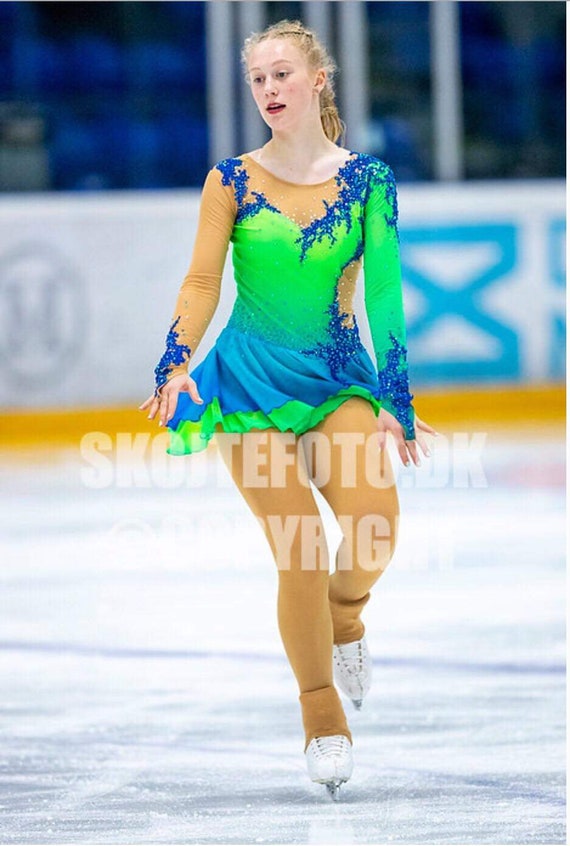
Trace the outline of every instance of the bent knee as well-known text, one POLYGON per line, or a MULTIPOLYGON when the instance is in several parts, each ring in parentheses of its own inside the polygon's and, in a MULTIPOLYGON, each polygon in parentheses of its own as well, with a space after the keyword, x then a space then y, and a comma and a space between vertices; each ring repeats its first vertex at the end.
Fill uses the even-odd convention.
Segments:
POLYGON ((397 541, 398 521, 396 516, 388 517, 384 514, 374 513, 361 513, 338 518, 343 535, 343 539, 339 548, 337 562, 339 569, 349 569, 353 566, 359 566, 365 569, 385 569, 393 556, 397 541))

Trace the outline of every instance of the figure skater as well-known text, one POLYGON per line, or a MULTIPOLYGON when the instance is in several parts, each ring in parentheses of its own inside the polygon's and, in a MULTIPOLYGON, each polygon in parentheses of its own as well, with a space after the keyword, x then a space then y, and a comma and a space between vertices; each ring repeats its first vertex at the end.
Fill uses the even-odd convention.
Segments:
POLYGON ((397 192, 391 167, 377 158, 337 145, 344 129, 335 104, 332 81, 335 65, 314 33, 298 21, 283 20, 246 39, 242 55, 246 78, 259 111, 272 133, 264 147, 216 163, 205 179, 192 262, 180 290, 162 358, 156 368, 156 391, 139 407, 171 430, 169 453, 183 455, 204 449, 212 437, 240 492, 265 532, 278 572, 278 627, 299 690, 305 755, 311 780, 325 784, 334 799, 353 770, 352 737, 336 686, 359 708, 371 685, 371 660, 360 615, 373 587, 392 557, 397 537, 398 497, 385 438, 391 433, 402 463, 420 464, 418 447, 429 456, 425 433, 437 434, 415 414, 409 389, 399 250, 397 192), (230 240, 237 294, 231 317, 203 361, 188 374, 188 366, 218 306, 223 269, 230 240), (324 528, 312 487, 318 488, 337 518, 343 536, 331 574, 324 528), (376 362, 362 345, 352 303, 361 264, 364 271, 364 299, 376 362))

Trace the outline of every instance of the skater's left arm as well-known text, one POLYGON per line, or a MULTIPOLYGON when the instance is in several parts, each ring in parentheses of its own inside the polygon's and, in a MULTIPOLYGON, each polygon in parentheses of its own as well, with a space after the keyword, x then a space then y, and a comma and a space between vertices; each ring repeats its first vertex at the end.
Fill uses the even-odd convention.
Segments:
POLYGON ((419 419, 412 404, 413 396, 410 392, 409 383, 398 225, 397 188, 393 172, 388 165, 379 161, 371 169, 371 182, 364 213, 364 273, 365 283, 364 298, 377 364, 379 387, 379 396, 382 406, 378 419, 379 441, 381 449, 385 446, 386 432, 392 432, 399 454, 404 464, 408 464, 410 456, 417 466, 419 458, 416 446, 416 440, 425 454, 430 455, 421 433, 437 434, 430 426, 419 419))

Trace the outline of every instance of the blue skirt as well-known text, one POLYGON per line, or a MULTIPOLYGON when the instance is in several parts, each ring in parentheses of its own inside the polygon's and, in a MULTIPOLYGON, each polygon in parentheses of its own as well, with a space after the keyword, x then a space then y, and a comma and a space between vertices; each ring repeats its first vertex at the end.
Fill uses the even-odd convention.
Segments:
POLYGON ((253 429, 275 428, 300 434, 310 429, 351 396, 360 396, 370 401, 377 416, 380 410, 378 374, 367 351, 360 343, 342 367, 336 367, 334 377, 328 361, 322 357, 286 348, 226 325, 205 358, 190 373, 203 400, 202 404, 195 403, 186 392, 180 392, 175 414, 168 424, 171 433, 169 453, 178 455, 197 452, 205 448, 216 431, 244 433, 253 429))

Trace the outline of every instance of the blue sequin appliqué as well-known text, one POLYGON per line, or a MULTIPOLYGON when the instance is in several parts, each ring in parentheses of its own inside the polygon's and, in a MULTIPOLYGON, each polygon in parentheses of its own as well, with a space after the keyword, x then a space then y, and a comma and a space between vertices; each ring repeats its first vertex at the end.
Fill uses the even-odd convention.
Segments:
POLYGON ((359 334, 359 330, 355 315, 353 315, 353 327, 348 327, 343 324, 343 319, 349 316, 346 312, 339 312, 338 303, 335 301, 325 310, 331 315, 327 329, 331 339, 329 343, 318 342, 315 348, 300 350, 302 354, 323 359, 329 367, 332 378, 345 386, 351 385, 350 381, 339 375, 340 371, 344 369, 352 357, 363 349, 359 334))
POLYGON ((412 440, 416 437, 413 419, 413 409, 411 405, 413 397, 409 390, 407 367, 407 350, 390 331, 389 335, 392 347, 386 354, 386 366, 378 372, 380 398, 390 405, 389 411, 393 413, 404 429, 406 440, 412 440))
MULTIPOLYGON (((314 348, 304 349, 299 352, 309 356, 321 358, 328 364, 332 378, 346 386, 351 383, 339 376, 339 372, 344 368, 352 357, 363 349, 359 332, 356 315, 352 314, 353 327, 347 327, 343 322, 345 318, 350 316, 347 312, 340 312, 338 302, 338 291, 336 299, 324 312, 331 314, 327 327, 327 331, 332 340, 328 343, 318 342, 314 348)), ((360 258, 363 252, 363 241, 359 239, 353 254, 342 268, 342 274, 349 265, 360 258)))
POLYGON ((222 175, 222 184, 227 187, 233 183, 236 202, 239 208, 242 204, 247 192, 248 175, 241 161, 236 158, 226 158, 218 163, 216 167, 222 175))
POLYGON ((179 316, 172 324, 166 338, 166 349, 154 371, 155 377, 156 388, 155 392, 166 383, 171 367, 184 364, 191 357, 191 351, 188 345, 178 343, 179 334, 175 329, 181 318, 179 316))
POLYGON ((346 270, 349 265, 359 260, 363 254, 364 250, 364 244, 363 239, 359 238, 353 254, 344 265, 342 268, 342 273, 346 270))
POLYGON ((261 192, 253 191, 251 193, 255 200, 244 204, 238 211, 236 218, 236 222, 240 222, 245 219, 253 216, 259 212, 263 208, 264 208, 279 214, 281 212, 276 207, 269 203, 265 196, 261 192))
POLYGON ((334 229, 343 222, 348 234, 352 225, 351 211, 354 204, 359 204, 363 210, 373 185, 386 184, 386 198, 390 213, 385 215, 387 224, 397 230, 397 222, 398 216, 396 183, 390 167, 379 160, 367 154, 359 153, 340 168, 335 180, 339 188, 338 197, 332 205, 324 201, 325 214, 303 229, 296 242, 301 248, 300 262, 306 258, 307 252, 314 243, 328 236, 331 243, 335 243, 334 229))
MULTIPOLYGON (((300 261, 304 262, 308 251, 315 243, 329 237, 331 244, 336 242, 335 230, 340 224, 345 223, 347 233, 351 230, 353 218, 351 212, 353 206, 356 202, 363 208, 367 201, 372 187, 384 183, 388 210, 385 215, 387 224, 397 230, 398 211, 396 183, 391 169, 388 165, 372 156, 362 153, 355 153, 338 171, 335 180, 339 188, 337 199, 332 203, 323 200, 325 213, 305 227, 300 227, 301 233, 295 242, 300 248, 300 261)), ((248 191, 249 175, 243 162, 238 158, 227 158, 217 163, 216 167, 222 175, 222 184, 226 186, 233 185, 234 193, 237 206, 236 223, 240 223, 265 208, 280 215, 281 211, 270 203, 262 192, 252 191, 253 201, 245 202, 248 191)))
POLYGON ((237 206, 236 223, 240 223, 244 220, 255 215, 263 208, 279 214, 279 209, 269 203, 263 193, 256 191, 251 192, 254 200, 245 203, 248 190, 249 175, 241 161, 235 158, 227 158, 215 165, 222 175, 222 184, 227 186, 233 183, 236 202, 237 206))
POLYGON ((386 193, 386 199, 391 213, 385 215, 387 224, 396 229, 396 233, 398 234, 398 227, 397 229, 398 219, 397 188, 393 174, 391 172, 385 181, 386 193))
POLYGON ((364 154, 358 154, 354 159, 350 158, 348 162, 340 168, 335 180, 340 187, 337 199, 332 204, 324 201, 325 213, 322 217, 315 220, 301 231, 301 235, 295 242, 300 245, 301 250, 300 261, 304 261, 308 251, 315 243, 328 236, 332 245, 335 241, 334 229, 343 222, 346 226, 346 232, 350 231, 352 223, 351 208, 352 203, 362 199, 365 186, 362 179, 362 168, 358 163, 364 154))

